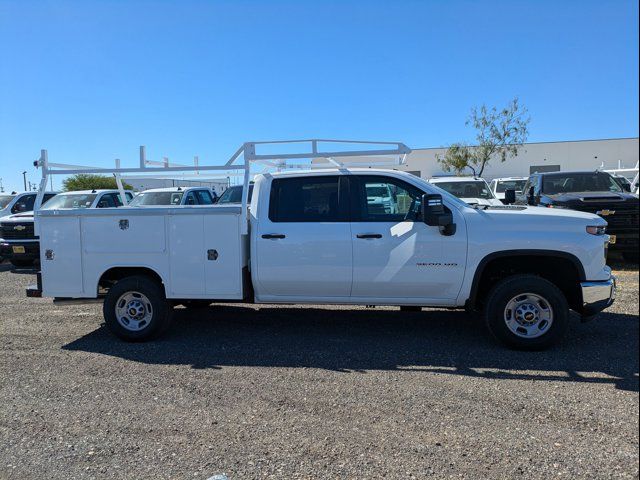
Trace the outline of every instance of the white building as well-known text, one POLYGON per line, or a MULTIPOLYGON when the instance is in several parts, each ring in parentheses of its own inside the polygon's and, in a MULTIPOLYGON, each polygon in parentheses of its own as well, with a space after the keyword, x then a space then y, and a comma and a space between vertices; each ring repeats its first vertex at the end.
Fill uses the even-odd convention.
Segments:
MULTIPOLYGON (((557 171, 634 168, 638 161, 639 138, 628 138, 593 140, 528 143, 521 148, 517 157, 508 159, 504 164, 495 159, 485 168, 483 177, 489 181, 494 178, 513 176, 527 176, 531 173, 546 171, 557 171)), ((443 174, 443 170, 436 158, 438 154, 443 156, 446 151, 445 147, 439 148, 416 148, 408 155, 404 164, 394 168, 412 173, 426 179, 443 174)))

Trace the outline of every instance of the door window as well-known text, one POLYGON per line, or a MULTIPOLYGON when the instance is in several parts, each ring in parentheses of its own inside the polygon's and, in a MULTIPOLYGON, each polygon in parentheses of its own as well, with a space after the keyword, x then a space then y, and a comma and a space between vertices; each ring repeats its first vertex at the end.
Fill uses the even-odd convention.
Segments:
POLYGON ((14 205, 12 208, 12 213, 17 213, 29 211, 33 210, 34 204, 35 202, 36 194, 30 194, 21 197, 14 205))
POLYGON ((382 176, 358 176, 357 186, 354 191, 357 197, 358 213, 355 221, 366 222, 387 222, 416 221, 419 216, 421 199, 423 192, 416 187, 400 180, 382 176))
POLYGON ((185 204, 186 205, 196 205, 197 203, 195 196, 193 192, 189 192, 186 197, 185 204))
POLYGON ((196 190, 195 193, 197 197, 199 204, 204 205, 210 205, 214 203, 211 195, 208 191, 204 190, 196 190))
POLYGON ((272 181, 269 212, 269 217, 272 222, 343 222, 348 220, 348 202, 345 195, 340 194, 341 176, 314 176, 312 177, 281 179, 276 179, 272 181))
POLYGON ((116 206, 113 196, 110 194, 104 194, 98 203, 97 208, 115 208, 116 206))

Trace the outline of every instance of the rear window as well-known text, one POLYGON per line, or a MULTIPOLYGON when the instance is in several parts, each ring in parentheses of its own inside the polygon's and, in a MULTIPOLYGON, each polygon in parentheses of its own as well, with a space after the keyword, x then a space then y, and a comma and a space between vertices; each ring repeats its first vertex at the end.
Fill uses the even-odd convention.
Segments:
POLYGON ((270 200, 269 217, 272 222, 336 222, 345 221, 347 217, 345 208, 339 209, 339 176, 328 176, 326 177, 313 177, 285 179, 277 179, 272 182, 270 200))

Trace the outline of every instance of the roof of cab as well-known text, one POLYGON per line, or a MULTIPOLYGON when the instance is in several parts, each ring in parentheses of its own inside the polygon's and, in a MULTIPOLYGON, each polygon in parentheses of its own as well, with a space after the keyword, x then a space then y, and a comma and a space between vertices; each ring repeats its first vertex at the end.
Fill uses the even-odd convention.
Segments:
POLYGON ((477 177, 467 176, 444 176, 442 177, 434 177, 429 179, 429 183, 450 182, 470 182, 468 181, 477 182, 484 182, 485 180, 481 178, 477 177))

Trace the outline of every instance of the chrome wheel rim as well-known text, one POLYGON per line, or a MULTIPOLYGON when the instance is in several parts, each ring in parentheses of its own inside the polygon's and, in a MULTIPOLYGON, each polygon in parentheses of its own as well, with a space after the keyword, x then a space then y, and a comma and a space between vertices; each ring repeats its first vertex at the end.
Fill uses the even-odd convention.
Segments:
POLYGON ((531 339, 540 337, 548 332, 552 326, 554 317, 553 310, 549 302, 543 297, 537 294, 531 293, 523 293, 512 298, 507 304, 504 311, 504 320, 510 331, 518 337, 531 339))
POLYGON ((153 316, 153 311, 150 300, 143 294, 139 292, 131 291, 123 294, 119 297, 116 303, 115 312, 118 323, 127 330, 137 332, 147 327, 150 323, 153 316))

